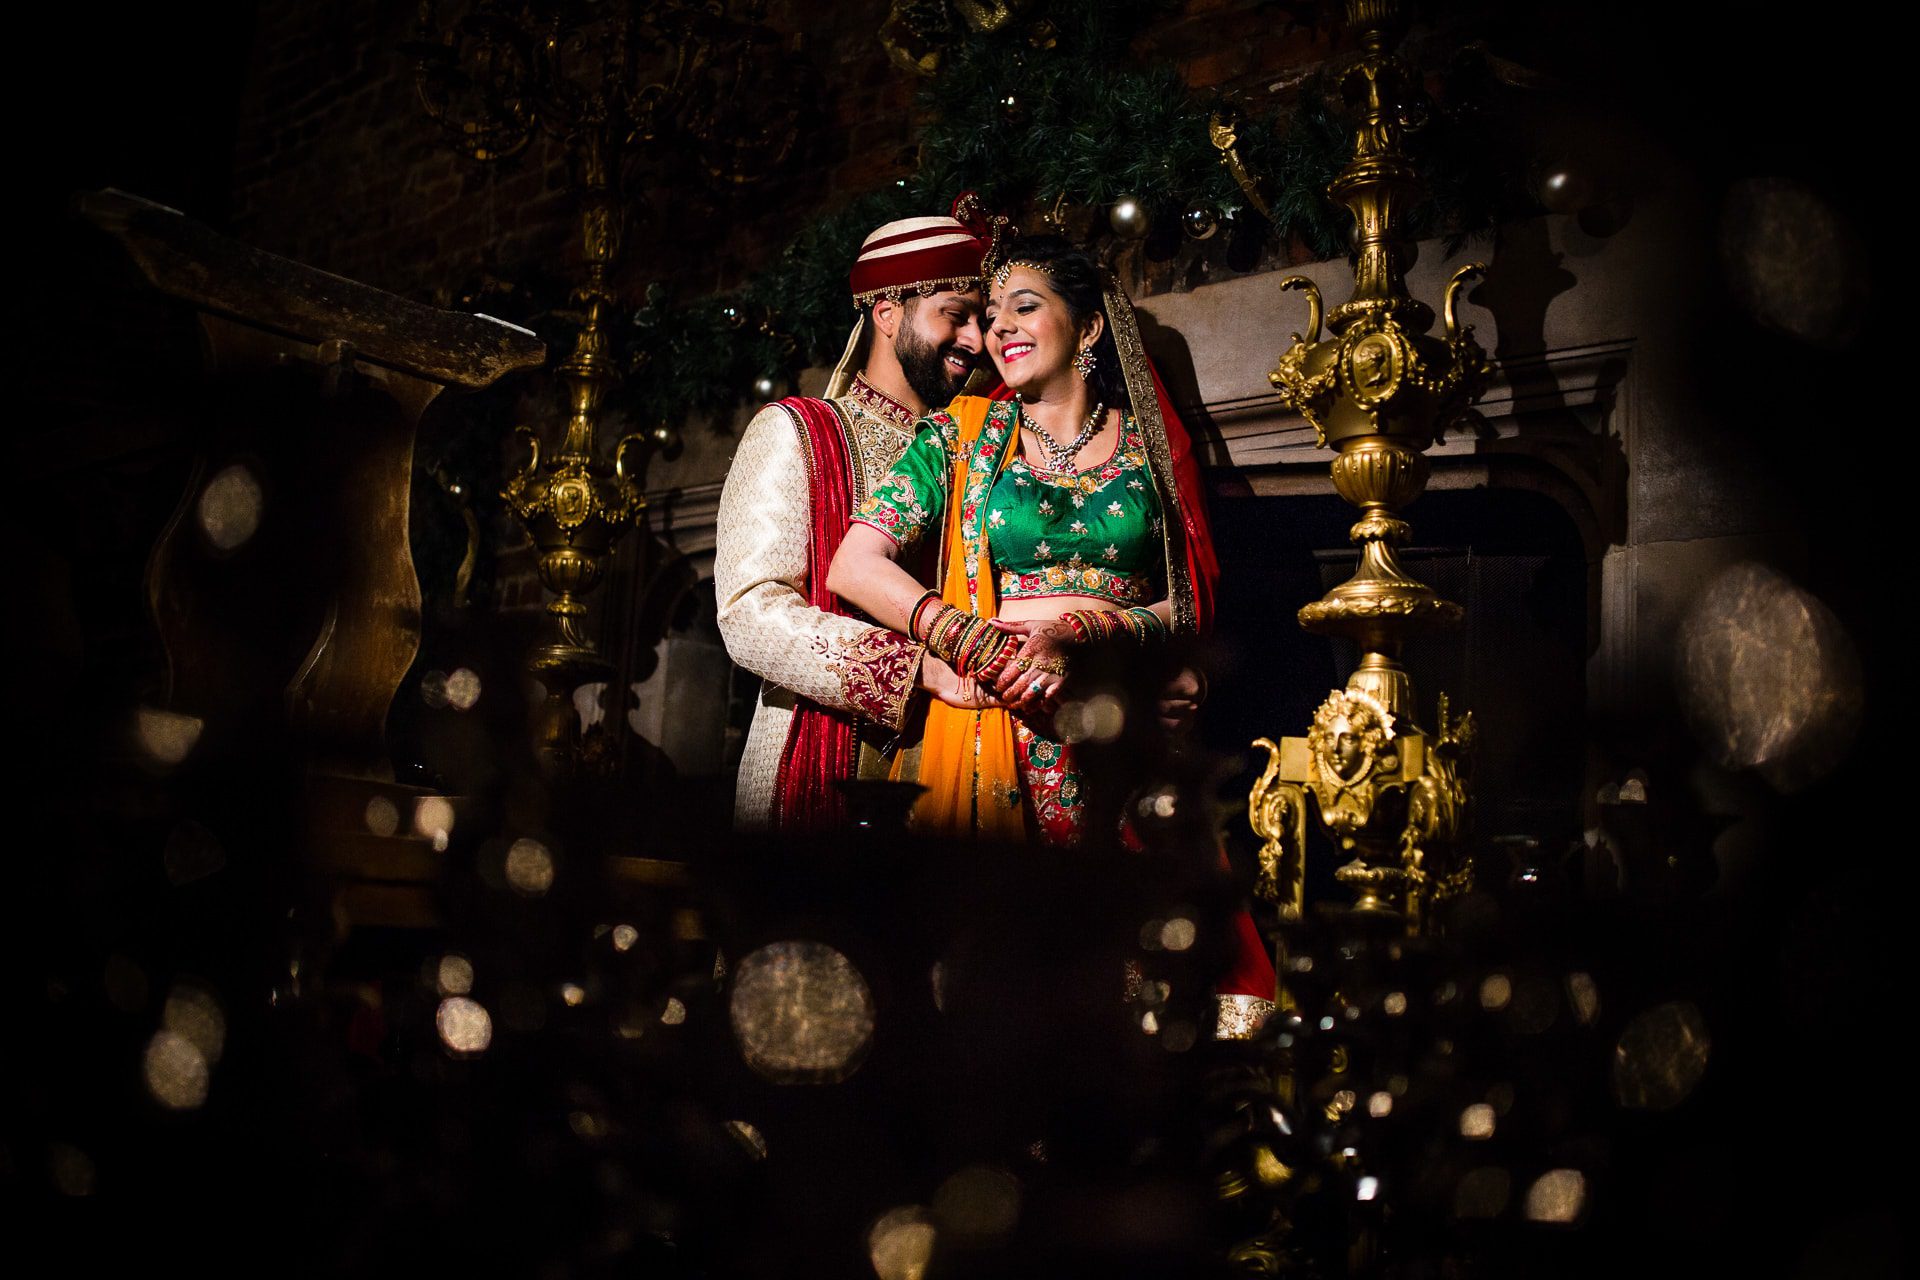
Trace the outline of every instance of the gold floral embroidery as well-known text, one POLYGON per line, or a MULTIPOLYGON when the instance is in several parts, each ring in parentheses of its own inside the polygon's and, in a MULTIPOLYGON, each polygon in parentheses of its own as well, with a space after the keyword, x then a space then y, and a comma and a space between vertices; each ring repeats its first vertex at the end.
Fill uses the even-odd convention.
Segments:
POLYGON ((885 628, 872 628, 836 652, 827 651, 826 655, 840 676, 845 700, 861 717, 897 730, 904 723, 907 701, 915 686, 925 647, 885 628))

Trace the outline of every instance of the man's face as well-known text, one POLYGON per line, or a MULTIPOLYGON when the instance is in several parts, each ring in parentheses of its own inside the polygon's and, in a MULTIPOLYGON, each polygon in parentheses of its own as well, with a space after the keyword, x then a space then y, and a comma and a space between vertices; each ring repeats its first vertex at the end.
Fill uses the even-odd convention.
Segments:
POLYGON ((944 407, 961 391, 982 353, 981 300, 978 290, 958 291, 946 290, 907 303, 893 346, 908 384, 930 409, 944 407))

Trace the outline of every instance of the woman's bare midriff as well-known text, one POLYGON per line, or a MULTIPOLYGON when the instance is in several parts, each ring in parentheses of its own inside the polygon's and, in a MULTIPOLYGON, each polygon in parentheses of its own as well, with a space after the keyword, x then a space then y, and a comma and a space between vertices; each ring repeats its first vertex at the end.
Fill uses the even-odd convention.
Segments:
POLYGON ((1040 598, 1018 599, 1000 602, 998 617, 1007 621, 1052 620, 1071 610, 1117 610, 1123 607, 1108 599, 1075 595, 1059 595, 1040 598))

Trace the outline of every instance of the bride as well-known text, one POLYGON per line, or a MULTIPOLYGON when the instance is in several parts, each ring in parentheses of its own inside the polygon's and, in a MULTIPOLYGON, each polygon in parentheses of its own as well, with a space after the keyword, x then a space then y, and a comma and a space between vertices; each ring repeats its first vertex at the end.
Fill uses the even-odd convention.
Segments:
MULTIPOLYGON (((923 743, 900 756, 894 775, 926 786, 913 814, 915 830, 1064 845, 1079 842, 1085 821, 1085 789, 1072 747, 1058 739, 1051 724, 1061 683, 1084 646, 1102 641, 1151 647, 1209 626, 1216 567, 1189 441, 1143 351, 1132 306, 1109 273, 1061 239, 1044 237, 1018 240, 1008 260, 989 266, 986 344, 1011 398, 964 397, 922 420, 914 444, 858 511, 829 571, 828 588, 878 621, 919 641, 978 686, 980 706, 930 705, 923 743), (935 582, 929 586, 904 567, 929 542, 939 547, 935 582)), ((1196 685, 1190 676, 1177 697, 1192 698, 1196 685)))

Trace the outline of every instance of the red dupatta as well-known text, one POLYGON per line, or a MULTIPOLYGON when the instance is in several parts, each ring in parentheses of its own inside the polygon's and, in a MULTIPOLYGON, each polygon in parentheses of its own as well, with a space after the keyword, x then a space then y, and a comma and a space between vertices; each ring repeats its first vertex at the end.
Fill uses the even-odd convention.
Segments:
MULTIPOLYGON (((845 824, 845 800, 835 783, 857 775, 858 744, 853 717, 800 697, 796 702, 776 781, 771 825, 778 829, 820 829, 845 824)), ((809 516, 806 598, 811 606, 843 617, 853 613, 826 588, 827 570, 852 518, 851 459, 839 414, 829 401, 795 396, 777 402, 795 420, 808 470, 809 516)))

